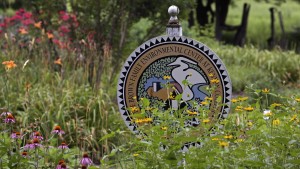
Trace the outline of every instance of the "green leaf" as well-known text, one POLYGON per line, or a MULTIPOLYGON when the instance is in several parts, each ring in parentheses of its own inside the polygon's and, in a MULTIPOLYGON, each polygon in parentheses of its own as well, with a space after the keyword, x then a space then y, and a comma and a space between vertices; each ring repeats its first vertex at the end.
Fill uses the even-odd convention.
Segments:
POLYGON ((115 132, 111 132, 110 134, 107 134, 100 139, 99 141, 103 141, 104 140, 115 136, 115 132))

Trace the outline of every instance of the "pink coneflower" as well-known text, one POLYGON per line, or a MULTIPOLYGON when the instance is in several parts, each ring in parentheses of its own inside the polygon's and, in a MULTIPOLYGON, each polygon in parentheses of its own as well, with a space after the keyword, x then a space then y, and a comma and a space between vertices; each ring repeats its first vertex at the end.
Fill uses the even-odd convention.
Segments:
POLYGON ((5 123, 15 123, 15 119, 12 114, 8 114, 4 120, 5 123))
POLYGON ((83 157, 80 162, 81 165, 87 166, 92 164, 93 163, 91 159, 89 158, 87 153, 85 153, 84 152, 83 157))
POLYGON ((28 140, 26 144, 23 148, 25 150, 32 149, 33 148, 32 145, 32 141, 30 140, 28 140))
POLYGON ((6 117, 10 114, 13 114, 10 112, 2 112, 0 116, 2 117, 6 117))
POLYGON ((11 137, 13 139, 19 139, 23 137, 21 135, 20 132, 12 132, 11 137))
POLYGON ((34 138, 30 147, 32 149, 39 148, 37 147, 41 147, 43 146, 39 143, 39 139, 38 138, 34 138))
POLYGON ((69 149, 68 145, 64 142, 62 142, 60 146, 57 148, 62 149, 69 149))
POLYGON ((37 131, 33 133, 32 136, 33 139, 38 138, 36 139, 43 140, 43 137, 40 132, 37 131))
POLYGON ((67 169, 67 167, 65 163, 61 164, 61 169, 67 169))
POLYGON ((53 131, 50 133, 56 134, 60 134, 58 135, 65 134, 65 133, 62 129, 61 131, 61 127, 57 125, 58 126, 55 126, 53 131))
POLYGON ((56 169, 62 169, 62 164, 66 163, 65 162, 64 160, 60 160, 58 163, 58 166, 57 164, 56 169))
POLYGON ((22 157, 27 158, 29 157, 28 152, 26 151, 24 151, 21 153, 22 157))

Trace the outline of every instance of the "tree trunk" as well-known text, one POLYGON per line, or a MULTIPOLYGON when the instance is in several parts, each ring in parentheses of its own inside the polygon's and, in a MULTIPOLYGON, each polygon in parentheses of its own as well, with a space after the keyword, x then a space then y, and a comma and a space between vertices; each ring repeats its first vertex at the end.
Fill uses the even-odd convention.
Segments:
POLYGON ((271 23, 270 27, 271 31, 271 35, 269 39, 267 40, 268 42, 269 49, 272 49, 275 45, 275 18, 274 11, 275 13, 275 8, 271 7, 273 8, 268 9, 270 10, 271 18, 271 23))
POLYGON ((242 19, 241 24, 238 29, 235 36, 235 40, 234 44, 242 47, 244 46, 246 39, 246 33, 247 29, 248 17, 250 9, 250 5, 246 3, 244 3, 242 19))
POLYGON ((225 25, 226 17, 227 19, 228 10, 230 2, 230 0, 216 0, 216 10, 215 15, 216 15, 215 32, 215 37, 219 42, 222 38, 222 30, 225 25))

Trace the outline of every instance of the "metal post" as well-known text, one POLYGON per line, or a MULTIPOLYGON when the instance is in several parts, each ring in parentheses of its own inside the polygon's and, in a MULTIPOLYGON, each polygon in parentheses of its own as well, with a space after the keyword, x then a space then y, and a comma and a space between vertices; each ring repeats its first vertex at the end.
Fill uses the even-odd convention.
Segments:
POLYGON ((173 5, 169 7, 168 10, 169 15, 171 16, 169 21, 167 25, 166 32, 168 36, 182 36, 182 28, 180 24, 177 16, 179 13, 179 8, 177 6, 173 5))

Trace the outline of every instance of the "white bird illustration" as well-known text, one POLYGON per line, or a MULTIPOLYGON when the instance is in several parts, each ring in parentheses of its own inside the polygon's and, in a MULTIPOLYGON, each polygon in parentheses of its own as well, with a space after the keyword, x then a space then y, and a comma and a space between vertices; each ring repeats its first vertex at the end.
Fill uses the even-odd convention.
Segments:
POLYGON ((198 84, 203 84, 203 85, 207 83, 203 76, 197 71, 193 68, 189 67, 188 63, 197 65, 197 63, 184 57, 178 57, 175 61, 167 65, 170 66, 178 66, 174 68, 171 73, 173 79, 181 86, 182 90, 182 101, 188 101, 194 98, 194 94, 191 88, 195 85, 198 84), (187 79, 188 85, 184 83, 185 79, 186 81, 187 79))

